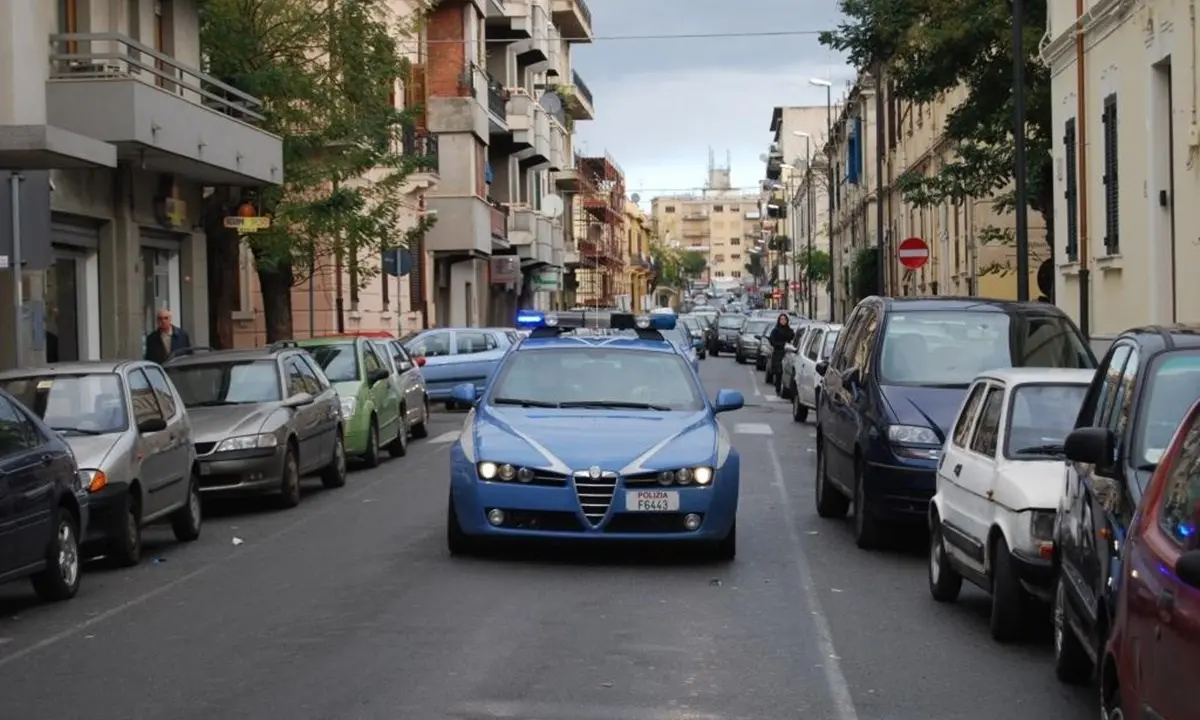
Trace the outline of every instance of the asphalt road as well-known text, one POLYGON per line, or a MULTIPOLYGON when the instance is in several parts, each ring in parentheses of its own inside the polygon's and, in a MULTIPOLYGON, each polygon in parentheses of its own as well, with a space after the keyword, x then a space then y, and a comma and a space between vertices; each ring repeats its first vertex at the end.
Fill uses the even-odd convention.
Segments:
POLYGON ((787 405, 775 400, 746 367, 711 357, 701 365, 710 391, 726 386, 744 391, 748 407, 724 419, 742 455, 743 481, 739 558, 728 566, 640 552, 637 557, 526 551, 485 558, 451 559, 444 548, 447 449, 463 416, 439 415, 429 440, 413 443, 408 457, 353 475, 346 489, 312 491, 295 511, 275 511, 265 504, 212 507, 200 542, 177 546, 164 528, 149 532, 145 563, 128 571, 90 568, 78 599, 61 605, 38 605, 23 582, 0 587, 0 703, 4 718, 122 720, 414 720, 509 718, 523 720, 1000 720, 1080 720, 1097 716, 1088 691, 1063 689, 1053 677, 1048 632, 1017 646, 999 646, 987 635, 987 596, 969 589, 954 606, 935 605, 926 592, 923 539, 898 552, 866 553, 853 547, 847 522, 821 521, 812 510, 812 427, 793 423, 787 405))

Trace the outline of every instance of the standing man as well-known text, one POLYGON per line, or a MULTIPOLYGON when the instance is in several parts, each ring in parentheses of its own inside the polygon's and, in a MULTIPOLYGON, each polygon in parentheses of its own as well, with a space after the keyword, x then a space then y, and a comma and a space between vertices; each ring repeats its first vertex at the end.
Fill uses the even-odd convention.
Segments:
POLYGON ((172 324, 171 310, 163 309, 158 309, 156 319, 156 329, 148 334, 145 339, 145 360, 155 362, 160 364, 165 362, 172 353, 191 347, 190 339, 186 331, 172 324))

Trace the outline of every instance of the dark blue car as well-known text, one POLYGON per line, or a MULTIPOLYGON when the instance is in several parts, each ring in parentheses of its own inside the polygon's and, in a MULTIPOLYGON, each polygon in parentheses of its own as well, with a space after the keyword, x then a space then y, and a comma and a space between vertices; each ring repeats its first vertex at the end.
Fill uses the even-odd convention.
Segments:
POLYGON ((868 298, 860 302, 848 319, 828 362, 819 363, 816 369, 823 377, 817 396, 817 453, 816 503, 818 514, 826 518, 845 517, 853 502, 856 542, 861 549, 880 546, 888 523, 923 524, 936 486, 935 473, 941 458, 941 448, 973 378, 981 371, 1011 367, 1096 368, 1097 361, 1084 337, 1070 319, 1054 305, 973 298, 868 298))

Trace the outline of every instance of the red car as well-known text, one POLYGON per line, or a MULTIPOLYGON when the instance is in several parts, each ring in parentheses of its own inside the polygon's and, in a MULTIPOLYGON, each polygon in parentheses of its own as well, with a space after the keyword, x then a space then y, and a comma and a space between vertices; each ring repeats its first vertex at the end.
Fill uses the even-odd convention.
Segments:
MULTIPOLYGON (((1120 579, 1114 625, 1106 650, 1100 682, 1103 717, 1109 720, 1200 720, 1200 684, 1195 673, 1200 666, 1200 444, 1200 401, 1189 409, 1160 461, 1145 491, 1125 542, 1121 572, 1113 575, 1120 579)), ((1148 455, 1155 449, 1144 448, 1148 455)))

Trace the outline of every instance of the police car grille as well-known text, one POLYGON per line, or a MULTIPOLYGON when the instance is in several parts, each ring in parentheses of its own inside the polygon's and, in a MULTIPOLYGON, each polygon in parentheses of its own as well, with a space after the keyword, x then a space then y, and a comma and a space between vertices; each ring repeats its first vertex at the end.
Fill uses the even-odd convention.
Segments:
POLYGON ((600 524, 606 515, 612 503, 616 487, 617 479, 616 473, 605 472, 598 478, 593 478, 588 471, 574 473, 574 483, 581 508, 591 525, 595 526, 600 524))

